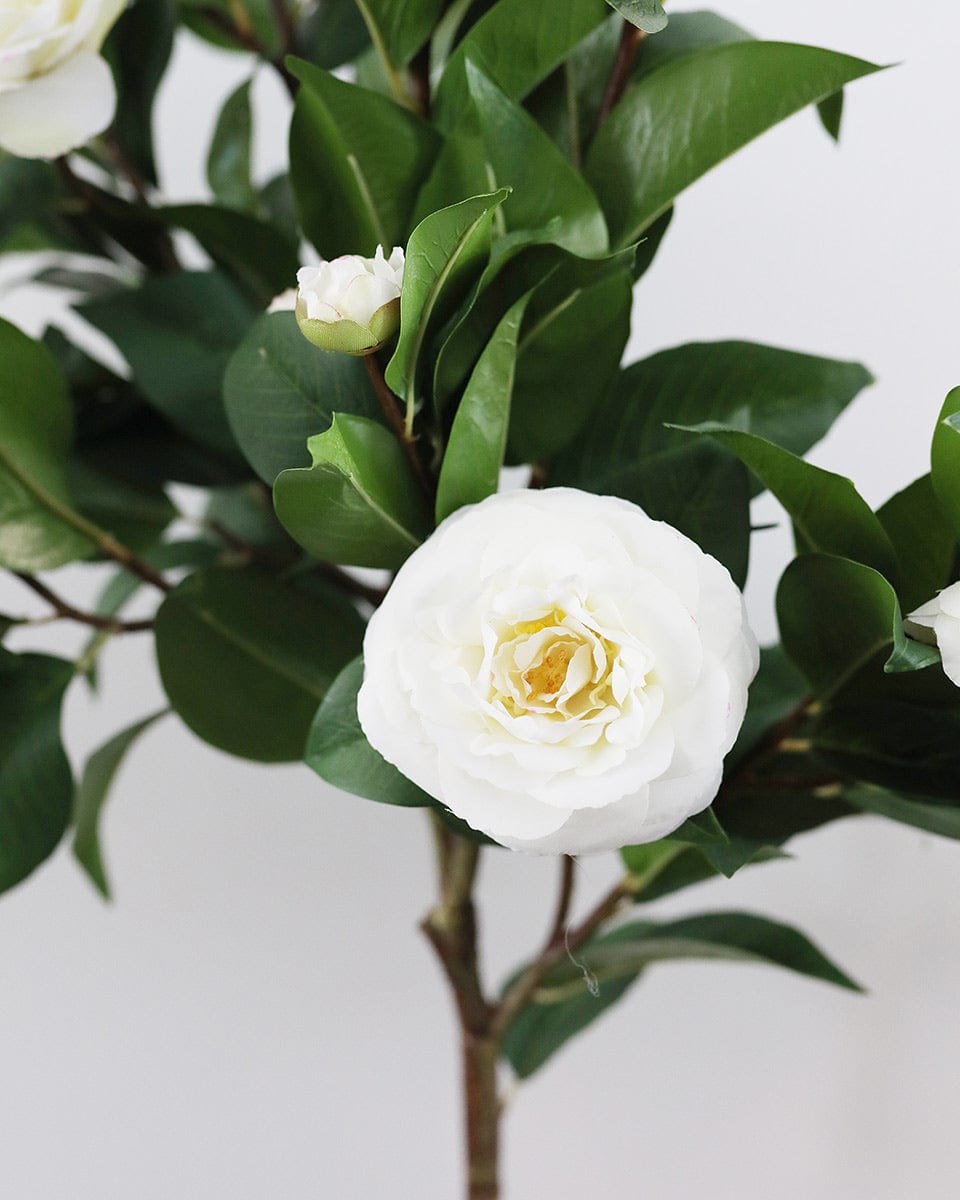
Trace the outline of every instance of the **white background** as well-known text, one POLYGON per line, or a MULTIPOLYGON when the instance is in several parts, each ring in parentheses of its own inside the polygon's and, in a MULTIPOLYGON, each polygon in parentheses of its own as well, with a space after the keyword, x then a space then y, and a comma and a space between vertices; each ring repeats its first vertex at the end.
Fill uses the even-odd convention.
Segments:
MULTIPOLYGON (((374 1196, 447 1200, 459 1194, 459 1106, 451 1009, 430 954, 413 927, 433 892, 424 818, 329 791, 303 767, 261 769, 216 753, 168 719, 148 736, 121 773, 106 819, 105 843, 118 901, 105 907, 63 852, 0 903, 0 1135, 3 1194, 21 1200, 371 1200, 374 1196)), ((659 906, 664 913, 742 906, 799 924, 871 991, 865 999, 770 969, 740 965, 664 965, 513 1098, 504 1162, 510 1200, 593 1197, 926 1200, 959 1194, 956 1142, 960 1105, 960 847, 866 817, 797 839, 794 859, 690 890, 659 906)), ((873 504, 925 471, 934 416, 947 388, 959 382, 956 57, 960 17, 949 0, 908 7, 892 0, 852 0, 814 6, 767 0, 728 0, 722 11, 763 36, 820 44, 900 67, 850 87, 841 149, 834 148, 808 111, 765 137, 691 189, 637 298, 631 358, 681 341, 735 336, 865 361, 879 378, 813 456, 819 463, 850 473, 873 504)), ((218 104, 248 68, 244 60, 182 39, 160 99, 161 166, 171 196, 202 196, 202 164, 218 104)), ((553 863, 493 852, 483 870, 484 956, 490 979, 498 979, 541 938, 552 901, 553 863)), ((74 761, 161 700, 146 642, 130 638, 108 650, 102 700, 75 687, 68 702, 66 736, 74 761)), ((789 552, 784 530, 757 537, 748 599, 761 637, 772 635, 772 585, 789 552)), ((287 103, 273 78, 261 77, 258 162, 265 174, 283 162, 287 103)), ((51 300, 24 289, 0 297, 1 312, 35 332, 51 300)), ((578 897, 585 904, 616 870, 609 856, 582 864, 578 897)), ((8 582, 0 586, 0 610, 25 610, 31 598, 8 582)), ((85 571, 62 574, 63 589, 90 596, 95 584, 85 571)), ((44 644, 68 652, 78 639, 55 631, 44 644)))

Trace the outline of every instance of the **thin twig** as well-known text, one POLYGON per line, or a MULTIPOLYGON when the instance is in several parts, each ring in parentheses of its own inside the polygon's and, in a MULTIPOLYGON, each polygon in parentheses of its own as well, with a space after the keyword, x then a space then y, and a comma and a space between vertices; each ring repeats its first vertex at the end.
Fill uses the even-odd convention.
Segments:
POLYGON ((364 355, 364 361, 381 409, 391 430, 399 442, 421 487, 429 499, 433 497, 433 487, 417 451, 416 439, 408 435, 403 418, 400 411, 398 398, 388 386, 378 359, 375 353, 364 355))
POLYGON ((13 572, 20 581, 51 605, 57 618, 69 619, 108 633, 129 633, 150 631, 155 623, 152 619, 125 621, 81 610, 63 599, 39 579, 29 574, 21 572, 13 572))
POLYGON ((622 96, 627 85, 641 44, 645 36, 644 32, 628 21, 624 21, 617 53, 598 114, 597 125, 598 130, 622 96))
POLYGON ((561 859, 561 869, 560 886, 554 918, 544 948, 563 942, 574 889, 576 862, 572 856, 564 855, 561 859))
POLYGON ((202 7, 197 10, 199 15, 226 37, 234 42, 237 47, 253 53, 269 64, 278 74, 291 97, 295 99, 298 89, 298 81, 286 66, 282 55, 271 56, 249 27, 236 24, 225 14, 212 7, 202 7))

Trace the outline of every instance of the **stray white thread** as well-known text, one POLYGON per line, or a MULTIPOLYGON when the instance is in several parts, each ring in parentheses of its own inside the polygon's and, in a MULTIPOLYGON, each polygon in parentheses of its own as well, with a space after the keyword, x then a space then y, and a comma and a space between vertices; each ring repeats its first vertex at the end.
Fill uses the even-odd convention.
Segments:
POLYGON ((592 998, 599 998, 600 990, 600 985, 597 977, 583 961, 577 959, 569 947, 569 925, 564 931, 564 944, 566 953, 569 960, 582 974, 584 982, 592 998))

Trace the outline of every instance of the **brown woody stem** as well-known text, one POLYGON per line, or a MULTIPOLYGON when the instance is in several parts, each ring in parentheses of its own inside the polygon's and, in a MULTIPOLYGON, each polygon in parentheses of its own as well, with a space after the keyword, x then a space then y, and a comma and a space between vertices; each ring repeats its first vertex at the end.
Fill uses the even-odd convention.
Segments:
POLYGON ((397 397, 387 384, 376 353, 371 353, 364 356, 364 361, 381 409, 388 425, 400 444, 418 482, 426 495, 432 499, 434 490, 417 450, 416 439, 408 435, 397 397))
POLYGON ((53 607, 56 617, 75 621, 108 633, 127 633, 147 631, 153 628, 153 619, 125 621, 81 610, 61 598, 39 579, 26 573, 14 572, 17 578, 35 593, 45 600, 53 607))
POLYGON ((598 129, 621 98, 629 80, 641 44, 645 36, 644 32, 628 21, 624 21, 618 50, 602 101, 597 120, 598 129))

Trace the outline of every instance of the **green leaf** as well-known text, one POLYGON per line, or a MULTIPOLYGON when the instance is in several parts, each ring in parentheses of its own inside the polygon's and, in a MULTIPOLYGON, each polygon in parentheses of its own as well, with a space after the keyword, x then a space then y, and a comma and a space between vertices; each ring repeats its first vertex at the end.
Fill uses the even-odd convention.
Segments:
POLYGON ((617 11, 623 18, 647 34, 655 34, 667 27, 668 19, 659 0, 607 0, 611 7, 617 11))
POLYGON ((809 680, 817 694, 828 697, 842 687, 877 654, 890 648, 884 671, 892 672, 917 670, 939 661, 935 648, 907 639, 903 631, 903 619, 894 589, 882 575, 861 563, 827 555, 811 554, 797 557, 785 570, 777 591, 777 611, 784 650, 809 680))
POLYGON ((726 758, 726 770, 731 770, 762 741, 764 737, 796 709, 809 694, 809 686, 801 672, 795 667, 780 644, 761 648, 759 671, 750 686, 747 712, 736 743, 726 758))
POLYGON ((317 713, 308 737, 305 763, 327 782, 351 794, 382 803, 410 807, 433 806, 434 800, 383 759, 367 740, 360 726, 357 714, 357 696, 363 679, 363 660, 360 656, 345 667, 330 687, 317 713))
POLYGON ((587 158, 586 175, 596 191, 607 216, 613 246, 630 245, 695 180, 769 128, 808 105, 823 100, 845 84, 881 69, 876 66, 841 54, 806 46, 743 40, 691 53, 673 60, 631 86, 600 129, 587 158))
MULTIPOLYGON (((747 578, 750 538, 750 481, 744 465, 720 449, 705 442, 640 459, 631 443, 611 438, 606 461, 596 466, 595 473, 584 474, 575 450, 567 453, 549 473, 548 484, 575 487, 602 495, 616 495, 640 506, 651 518, 669 523, 726 566, 738 587, 743 588, 747 578)), ((589 442, 595 442, 590 429, 586 435, 589 442)))
POLYGON ((793 521, 800 544, 812 551, 842 556, 867 565, 894 580, 899 579, 899 568, 893 547, 881 523, 847 478, 814 466, 760 437, 711 422, 684 427, 687 431, 709 435, 738 456, 772 492, 784 507, 793 521))
POLYGON ((50 351, 0 319, 0 565, 16 571, 33 572, 54 568, 91 554, 91 542, 62 519, 61 512, 71 504, 66 467, 72 435, 72 414, 62 374, 50 351))
POLYGON ((196 239, 217 266, 232 277, 258 311, 265 307, 276 294, 294 285, 299 264, 297 237, 257 217, 228 208, 195 204, 163 207, 153 214, 168 226, 186 231, 196 239))
MULTIPOLYGON (((622 848, 621 855, 629 871, 635 878, 635 889, 631 892, 634 903, 648 903, 698 883, 717 878, 723 873, 709 861, 703 848, 679 843, 670 839, 664 839, 658 842, 622 848)), ((778 847, 762 846, 752 853, 744 865, 759 865, 788 857, 778 847)))
POLYGON ((754 40, 753 35, 736 23, 716 13, 708 11, 678 12, 671 14, 668 26, 653 40, 648 39, 643 42, 634 67, 633 79, 638 80, 671 60, 702 50, 729 43, 754 40))
POLYGON ((110 889, 102 857, 99 832, 100 813, 115 776, 129 749, 140 736, 169 710, 162 710, 149 716, 116 735, 91 755, 86 764, 77 791, 73 816, 74 826, 73 853, 105 900, 110 898, 110 889))
POLYGON ((327 260, 349 252, 371 256, 380 243, 386 252, 406 242, 417 191, 429 171, 439 146, 439 138, 429 124, 385 97, 337 79, 318 68, 294 58, 290 67, 301 81, 290 132, 291 177, 303 232, 327 260))
POLYGON ((479 502, 497 491, 507 438, 519 332, 528 297, 524 297, 511 307, 501 321, 475 367, 455 416, 440 474, 436 500, 436 519, 438 523, 462 506, 479 502))
POLYGON ((866 785, 845 790, 844 797, 847 802, 860 811, 883 817, 944 837, 960 841, 960 807, 944 804, 937 804, 866 785))
POLYGON ((941 410, 932 443, 931 458, 931 475, 934 491, 956 534, 960 535, 960 386, 949 393, 941 410))
POLYGON ((708 806, 705 810, 686 819, 670 836, 673 840, 705 848, 727 843, 729 838, 712 807, 708 806))
POLYGON ((385 427, 362 417, 336 413, 329 431, 311 438, 308 444, 314 463, 311 469, 292 469, 281 472, 274 485, 274 502, 278 518, 293 538, 315 557, 354 566, 398 568, 429 532, 430 521, 415 479, 396 439, 385 427))
POLYGON ((221 395, 221 381, 231 354, 245 335, 254 314, 227 279, 215 272, 199 273, 184 272, 174 276, 148 278, 140 287, 80 306, 81 314, 115 343, 129 363, 136 382, 149 402, 189 438, 229 458, 237 453, 236 444, 228 425, 221 395))
POLYGON ((320 352, 302 336, 293 313, 281 312, 259 317, 231 359, 223 381, 224 403, 234 437, 253 469, 270 486, 282 469, 309 465, 308 438, 329 428, 335 411, 377 419, 379 407, 362 359, 348 355, 320 352))
POLYGON ((930 475, 925 475, 891 498, 878 510, 877 515, 893 545, 900 563, 902 584, 900 598, 903 611, 909 613, 927 601, 950 582, 951 571, 957 548, 956 534, 936 496, 930 475))
POLYGON ((845 93, 842 88, 823 100, 817 105, 818 113, 823 127, 835 142, 839 142, 844 106, 845 93))
POLYGON ((358 0, 361 10, 365 9, 368 21, 376 27, 377 35, 384 45, 392 65, 404 67, 428 39, 445 5, 445 0, 358 0))
POLYGON ((70 819, 74 783, 60 737, 60 713, 64 693, 73 675, 72 663, 39 654, 14 655, 0 648, 0 891, 6 891, 27 876, 56 849, 70 819))
POLYGON ((578 950, 575 961, 564 961, 548 973, 533 999, 507 1030, 502 1052, 521 1079, 530 1076, 568 1040, 614 1003, 648 966, 658 962, 694 959, 756 962, 780 966, 804 975, 859 992, 860 987, 834 964, 802 933, 790 926, 745 912, 708 913, 666 922, 636 921, 594 938, 578 950))
MULTIPOLYGON (((500 90, 469 59, 464 66, 472 105, 464 114, 454 136, 472 137, 476 128, 482 148, 481 155, 474 161, 469 190, 463 191, 458 185, 442 199, 445 204, 458 201, 471 192, 487 191, 504 184, 514 189, 502 209, 507 230, 539 230, 553 223, 552 241, 586 257, 605 254, 608 244, 606 225, 595 194, 532 117, 500 90)), ((443 169, 441 160, 434 171, 443 169)))
POLYGON ((156 94, 170 59, 177 16, 174 0, 137 0, 120 17, 104 44, 103 53, 114 73, 118 99, 111 132, 128 158, 147 181, 156 185, 157 175, 153 142, 153 111, 156 94))
POLYGON ((690 446, 687 437, 666 424, 693 425, 710 420, 744 429, 774 442, 797 455, 803 455, 824 436, 836 419, 872 378, 863 366, 751 343, 728 341, 682 345, 662 352, 626 368, 583 437, 557 465, 558 477, 588 479, 606 472, 611 445, 616 447, 619 461, 639 460, 657 452, 690 446))
POLYGON ((67 195, 52 163, 0 155, 0 253, 63 249, 98 254, 103 248, 102 238, 92 223, 77 216, 76 207, 67 195))
POLYGON ((341 668, 359 652, 365 623, 344 596, 332 590, 323 598, 283 584, 259 569, 209 567, 194 573, 167 595, 156 617, 156 648, 161 679, 173 709, 200 738, 229 753, 264 762, 301 760, 307 736, 316 708, 341 668))
POLYGON ((515 462, 533 462, 551 456, 572 442, 587 426, 595 427, 597 410, 617 372, 629 334, 633 284, 629 270, 620 270, 602 281, 567 294, 545 311, 539 297, 533 298, 521 337, 511 416, 508 457, 515 462))
POLYGON ((353 60, 370 45, 369 33, 355 0, 320 0, 317 4, 300 23, 298 34, 303 56, 313 64, 327 70, 331 70, 353 60))
POLYGON ((526 0, 499 0, 471 29, 448 60, 434 98, 434 110, 436 123, 445 133, 453 130, 469 101, 465 65, 468 58, 511 99, 520 100, 557 67, 577 44, 607 18, 609 10, 603 0, 564 0, 563 4, 554 5, 546 21, 541 7, 526 0))
POLYGON ((257 196, 252 183, 251 164, 253 121, 250 98, 251 80, 247 80, 231 93, 222 108, 217 121, 208 154, 206 167, 208 183, 217 201, 224 206, 254 213, 258 207, 257 196))
POLYGON ((83 459, 75 457, 69 464, 68 475, 76 509, 100 528, 110 533, 123 544, 137 551, 143 550, 157 542, 166 528, 177 515, 177 509, 161 489, 140 487, 93 469, 83 459))
POLYGON ((407 247, 401 298, 401 321, 398 345, 386 369, 386 382, 396 394, 409 402, 418 396, 418 377, 425 366, 423 359, 428 338, 453 311, 479 273, 481 261, 488 251, 492 215, 510 193, 507 188, 488 195, 476 196, 432 214, 421 221, 411 236, 407 247))

